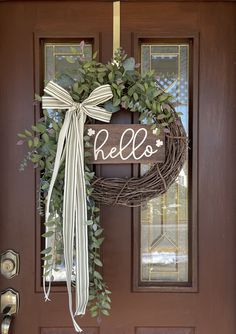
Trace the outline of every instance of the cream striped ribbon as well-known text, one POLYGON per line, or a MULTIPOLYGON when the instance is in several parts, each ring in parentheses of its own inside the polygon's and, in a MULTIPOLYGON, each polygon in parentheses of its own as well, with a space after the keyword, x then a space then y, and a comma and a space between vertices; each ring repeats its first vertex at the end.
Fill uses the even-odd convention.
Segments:
MULTIPOLYGON (((87 116, 100 121, 109 122, 112 114, 98 105, 103 103, 112 98, 113 94, 109 85, 103 85, 93 90, 89 97, 81 103, 75 102, 67 91, 57 84, 50 80, 44 90, 49 96, 43 96, 42 101, 43 108, 48 109, 62 109, 67 110, 62 128, 58 139, 56 156, 46 204, 46 221, 48 221, 50 213, 50 202, 52 193, 61 163, 65 156, 64 198, 63 199, 63 236, 66 279, 69 302, 69 308, 74 327, 77 332, 82 331, 75 319, 75 315, 81 315, 85 314, 87 304, 89 296, 89 278, 88 255, 87 214, 87 202, 84 171, 84 147, 83 143, 84 129, 84 125, 87 116), (73 303, 71 281, 73 262, 75 262, 75 303, 76 309, 73 313, 73 303)), ((49 283, 48 288, 46 288, 46 280, 44 276, 43 283, 45 300, 49 300, 51 284, 51 277, 49 283)))

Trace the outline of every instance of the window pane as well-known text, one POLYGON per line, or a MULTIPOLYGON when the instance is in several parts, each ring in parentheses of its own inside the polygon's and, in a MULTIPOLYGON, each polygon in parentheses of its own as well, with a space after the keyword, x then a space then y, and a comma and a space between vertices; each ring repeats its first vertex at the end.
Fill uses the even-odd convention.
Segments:
MULTIPOLYGON (((189 255, 188 248, 188 162, 186 162, 176 181, 164 195, 153 199, 141 207, 141 281, 156 282, 164 283, 169 282, 188 282, 188 259, 189 255)), ((141 69, 142 73, 151 70, 155 71, 157 83, 164 90, 170 93, 174 96, 177 103, 176 111, 182 112, 182 120, 187 133, 188 133, 189 89, 189 46, 181 44, 161 45, 162 44, 149 45, 143 44, 141 47, 141 69)), ((148 165, 141 165, 141 173, 143 173, 148 169, 148 165)))
MULTIPOLYGON (((44 72, 44 81, 46 86, 48 81, 56 79, 59 84, 65 88, 69 87, 71 83, 71 77, 76 80, 78 71, 76 70, 77 64, 72 61, 82 56, 84 59, 91 60, 92 58, 92 45, 86 43, 81 49, 81 44, 77 43, 46 43, 44 46, 44 54, 45 58, 44 61, 45 65, 44 72)), ((52 275, 55 281, 65 281, 65 267, 64 262, 63 251, 61 255, 57 255, 56 262, 56 270, 53 270, 52 275)), ((62 251, 63 250, 62 243, 63 245, 61 232, 60 231, 56 233, 56 240, 48 238, 46 240, 47 243, 45 247, 46 248, 54 244, 54 247, 62 251)), ((60 216, 56 213, 52 214, 52 219, 56 220, 60 220, 60 216)))
POLYGON ((89 60, 92 59, 92 45, 86 43, 82 50, 81 44, 69 43, 71 44, 65 43, 45 43, 45 84, 49 81, 59 77, 63 74, 65 78, 61 84, 65 86, 67 85, 66 78, 66 74, 68 74, 76 79, 76 63, 70 62, 70 60, 79 59, 77 58, 82 57, 89 60))

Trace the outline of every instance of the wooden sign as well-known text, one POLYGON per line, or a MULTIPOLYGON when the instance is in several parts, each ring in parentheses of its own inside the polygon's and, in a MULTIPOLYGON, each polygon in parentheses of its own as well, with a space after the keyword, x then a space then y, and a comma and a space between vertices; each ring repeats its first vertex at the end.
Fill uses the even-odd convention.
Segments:
POLYGON ((155 131, 151 130, 150 125, 132 124, 94 124, 94 125, 85 125, 85 135, 90 137, 91 148, 85 149, 91 152, 91 157, 89 162, 93 164, 112 164, 145 163, 164 162, 165 158, 165 137, 163 131, 160 135, 156 135, 155 131))

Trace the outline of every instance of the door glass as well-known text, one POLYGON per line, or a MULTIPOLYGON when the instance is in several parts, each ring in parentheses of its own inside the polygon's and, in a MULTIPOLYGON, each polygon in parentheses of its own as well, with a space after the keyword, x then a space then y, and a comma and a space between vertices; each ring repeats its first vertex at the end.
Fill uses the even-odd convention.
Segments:
POLYGON ((63 80, 60 84, 65 86, 69 85, 69 80, 70 75, 76 79, 76 64, 75 60, 81 57, 88 60, 92 59, 92 45, 87 43, 82 42, 80 43, 45 43, 44 47, 45 61, 44 59, 45 67, 45 82, 56 79, 63 80))
MULTIPOLYGON (((80 43, 45 43, 44 48, 44 62, 45 66, 44 71, 45 86, 49 80, 56 80, 59 84, 65 88, 69 87, 72 81, 71 77, 76 80, 78 71, 76 69, 76 64, 75 60, 81 57, 87 60, 92 60, 92 44, 82 42, 80 43)), ((53 279, 55 281, 65 281, 65 269, 63 253, 61 229, 55 234, 55 238, 47 238, 47 243, 44 248, 46 248, 53 245, 57 250, 56 266, 52 273, 53 279)), ((60 224, 60 217, 56 212, 50 217, 54 220, 58 220, 58 224, 60 224)), ((47 111, 50 113, 50 110, 47 111)))
MULTIPOLYGON (((188 219, 188 160, 184 166, 175 182, 165 194, 151 200, 146 204, 141 207, 141 274, 141 282, 148 282, 161 283, 170 282, 188 282, 189 271, 188 267, 189 259, 188 232, 189 228, 188 219)), ((182 113, 182 122, 188 134, 189 88, 189 46, 181 44, 151 44, 153 45, 141 44, 141 71, 144 73, 150 70, 155 70, 157 83, 162 89, 170 93, 174 96, 177 105, 175 110, 182 113)), ((141 173, 144 173, 149 167, 146 165, 141 165, 141 173)))

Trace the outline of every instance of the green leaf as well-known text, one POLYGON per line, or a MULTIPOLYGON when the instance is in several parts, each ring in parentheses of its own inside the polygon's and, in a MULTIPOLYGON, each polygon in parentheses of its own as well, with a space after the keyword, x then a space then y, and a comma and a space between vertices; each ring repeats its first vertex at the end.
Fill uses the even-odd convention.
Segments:
POLYGON ((104 315, 109 316, 109 312, 105 309, 102 309, 101 311, 104 315))
POLYGON ((111 307, 109 303, 105 302, 101 304, 103 305, 102 306, 106 309, 111 309, 111 307))
POLYGON ((97 317, 98 315, 98 311, 91 311, 91 317, 97 317))
POLYGON ((28 136, 32 136, 32 133, 30 131, 26 130, 25 129, 25 134, 28 136))
POLYGON ((42 237, 47 238, 47 237, 51 237, 54 233, 54 231, 49 231, 45 232, 43 235, 42 233, 42 237))
POLYGON ((121 99, 114 98, 113 101, 113 105, 114 107, 118 107, 119 106, 121 101, 119 100, 121 99))
POLYGON ((35 137, 33 142, 35 147, 37 147, 38 146, 40 142, 39 143, 39 138, 37 137, 35 137))
POLYGON ((151 109, 152 107, 150 102, 148 98, 146 98, 145 102, 148 108, 151 109))
POLYGON ((96 271, 93 272, 94 276, 95 277, 101 280, 102 280, 102 277, 100 273, 96 271))
POLYGON ((33 154, 31 160, 33 163, 37 163, 41 160, 41 156, 37 154, 33 154))
POLYGON ((49 115, 47 109, 43 109, 43 113, 45 117, 48 117, 49 115))
POLYGON ((51 252, 52 251, 52 247, 49 247, 47 248, 42 251, 41 250, 41 254, 47 254, 51 252))
POLYGON ((86 73, 83 68, 79 67, 78 70, 80 73, 85 74, 86 73))
POLYGON ((108 78, 111 83, 114 79, 114 74, 115 73, 111 72, 108 74, 108 78))
POLYGON ((86 61, 83 66, 84 69, 89 69, 87 68, 91 67, 91 62, 90 61, 86 61))
POLYGON ((105 66, 103 67, 101 67, 97 69, 97 71, 103 73, 101 72, 106 72, 106 70, 105 66))
POLYGON ((47 143, 49 142, 49 137, 45 132, 44 134, 43 132, 42 137, 46 144, 47 143))
POLYGON ((95 258, 94 261, 95 264, 101 267, 103 266, 102 262, 97 258, 95 258))
POLYGON ((103 243, 104 239, 104 237, 102 238, 97 239, 97 241, 99 245, 99 246, 103 243))
POLYGON ((74 64, 75 62, 75 58, 72 56, 69 56, 65 57, 65 58, 68 63, 70 63, 74 64))
POLYGON ((31 126, 31 127, 34 132, 40 132, 36 126, 34 125, 31 126))
POLYGON ((46 128, 47 127, 43 124, 40 123, 36 124, 36 127, 38 131, 38 132, 42 133, 45 132, 46 128))
POLYGON ((154 102, 152 104, 152 110, 155 112, 157 112, 157 104, 158 103, 154 102))
POLYGON ((30 149, 33 145, 33 141, 32 140, 28 140, 28 146, 30 149))
POLYGON ((54 220, 50 220, 44 223, 44 225, 48 227, 54 226, 55 225, 55 221, 54 220))
POLYGON ((58 124, 54 121, 53 120, 52 125, 53 129, 56 131, 59 129, 58 124))
POLYGON ((97 56, 98 52, 96 52, 98 51, 94 52, 92 58, 93 60, 97 58, 97 56))
POLYGON ((70 51, 75 54, 79 52, 78 51, 76 48, 72 47, 70 47, 70 51))
POLYGON ((113 101, 108 101, 104 103, 104 107, 106 110, 111 112, 114 113, 120 110, 120 107, 118 106, 114 106, 112 102, 113 101))
POLYGON ((86 225, 92 225, 93 224, 93 220, 87 220, 86 223, 86 225))
POLYGON ((17 136, 23 139, 25 139, 27 136, 25 134, 19 133, 18 132, 17 136))
POLYGON ((165 94, 163 94, 159 97, 159 101, 160 103, 166 100, 167 98, 168 100, 169 95, 165 94))
POLYGON ((52 259, 52 254, 50 254, 41 258, 43 259, 41 260, 47 261, 51 259, 52 259))
POLYGON ((158 121, 159 120, 161 120, 167 117, 166 116, 165 114, 161 114, 157 116, 158 121))
POLYGON ((103 229, 98 229, 94 234, 96 237, 101 235, 103 233, 103 229))
POLYGON ((103 75, 99 74, 98 75, 98 79, 99 83, 103 84, 102 83, 104 82, 103 75))
POLYGON ((143 85, 139 83, 137 83, 137 87, 139 87, 144 93, 145 91, 145 89, 143 85))
POLYGON ((46 270, 50 268, 51 268, 51 264, 49 263, 45 263, 47 264, 42 265, 42 268, 46 269, 46 270))
POLYGON ((133 95, 135 101, 138 101, 139 98, 137 93, 135 91, 133 95))
POLYGON ((39 95, 35 93, 34 96, 35 101, 37 101, 41 102, 42 101, 42 97, 39 95))
POLYGON ((157 103, 157 112, 160 113, 162 112, 161 105, 160 103, 157 103))
POLYGON ((40 167, 43 169, 45 166, 44 162, 41 160, 39 162, 40 167))
POLYGON ((51 275, 51 270, 48 270, 50 271, 45 271, 47 272, 43 273, 43 277, 47 277, 47 276, 51 275))
POLYGON ((135 67, 135 59, 133 57, 129 57, 131 58, 127 58, 123 63, 123 66, 126 71, 133 71, 135 67))

